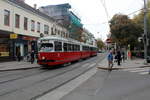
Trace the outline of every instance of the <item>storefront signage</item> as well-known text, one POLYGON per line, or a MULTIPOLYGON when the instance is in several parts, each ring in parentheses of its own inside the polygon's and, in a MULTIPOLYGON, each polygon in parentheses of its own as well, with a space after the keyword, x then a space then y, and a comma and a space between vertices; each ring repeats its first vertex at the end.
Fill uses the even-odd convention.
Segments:
POLYGON ((34 37, 23 36, 23 39, 26 40, 36 41, 37 39, 34 37))
POLYGON ((0 52, 0 57, 4 57, 9 56, 9 52, 0 52))
POLYGON ((10 39, 17 39, 18 37, 18 35, 16 34, 10 34, 10 39))

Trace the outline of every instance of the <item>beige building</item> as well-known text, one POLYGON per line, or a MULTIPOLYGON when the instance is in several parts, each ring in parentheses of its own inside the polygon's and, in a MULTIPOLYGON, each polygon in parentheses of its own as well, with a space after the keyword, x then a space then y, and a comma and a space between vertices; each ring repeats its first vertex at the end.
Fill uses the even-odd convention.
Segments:
POLYGON ((23 2, 21 2, 25 0, 0 0, 0 18, 1 22, 0 27, 0 59, 3 58, 14 59, 18 52, 20 52, 22 57, 28 54, 28 52, 31 52, 31 50, 37 51, 37 47, 36 42, 37 44, 37 39, 41 36, 45 36, 54 35, 62 37, 66 37, 69 36, 69 33, 62 25, 58 24, 57 23, 55 20, 48 16, 42 13, 38 10, 28 5, 23 2))

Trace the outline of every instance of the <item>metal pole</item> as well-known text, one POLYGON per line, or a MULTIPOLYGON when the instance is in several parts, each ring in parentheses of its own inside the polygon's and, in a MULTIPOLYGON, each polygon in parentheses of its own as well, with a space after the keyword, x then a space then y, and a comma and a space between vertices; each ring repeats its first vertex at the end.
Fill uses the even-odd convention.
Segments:
POLYGON ((147 64, 147 0, 144 0, 144 54, 145 64, 147 64))

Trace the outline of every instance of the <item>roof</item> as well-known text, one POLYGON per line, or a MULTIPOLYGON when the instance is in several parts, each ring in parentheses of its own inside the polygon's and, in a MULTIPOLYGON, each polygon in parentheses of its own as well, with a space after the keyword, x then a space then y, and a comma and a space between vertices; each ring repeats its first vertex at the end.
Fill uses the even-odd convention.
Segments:
POLYGON ((64 7, 70 9, 71 7, 72 6, 68 3, 66 3, 62 4, 52 5, 44 6, 41 7, 64 7))
POLYGON ((6 0, 13 3, 21 7, 34 13, 48 19, 52 21, 55 21, 53 18, 47 15, 32 7, 25 3, 17 1, 18 0, 6 0))

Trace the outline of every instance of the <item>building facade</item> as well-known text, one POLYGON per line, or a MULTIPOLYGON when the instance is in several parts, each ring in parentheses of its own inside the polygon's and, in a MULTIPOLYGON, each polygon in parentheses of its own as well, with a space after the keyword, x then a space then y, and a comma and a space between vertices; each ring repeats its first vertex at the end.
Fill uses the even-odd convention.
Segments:
POLYGON ((66 37, 70 36, 67 34, 69 34, 68 30, 66 28, 59 24, 52 18, 42 13, 38 10, 31 7, 23 2, 19 0, 0 0, 0 18, 1 22, 0 27, 0 59, 5 59, 3 58, 10 59, 14 59, 19 51, 21 55, 22 56, 26 56, 29 52, 33 51, 31 50, 37 51, 37 47, 36 42, 37 44, 37 39, 41 36, 55 35, 57 36, 66 37))
POLYGON ((68 29, 70 38, 72 38, 76 40, 80 41, 82 33, 83 28, 82 28, 83 26, 79 17, 70 10, 71 9, 71 5, 67 3, 66 4, 52 5, 44 6, 39 8, 40 11, 57 20, 57 22, 58 22, 68 29))

